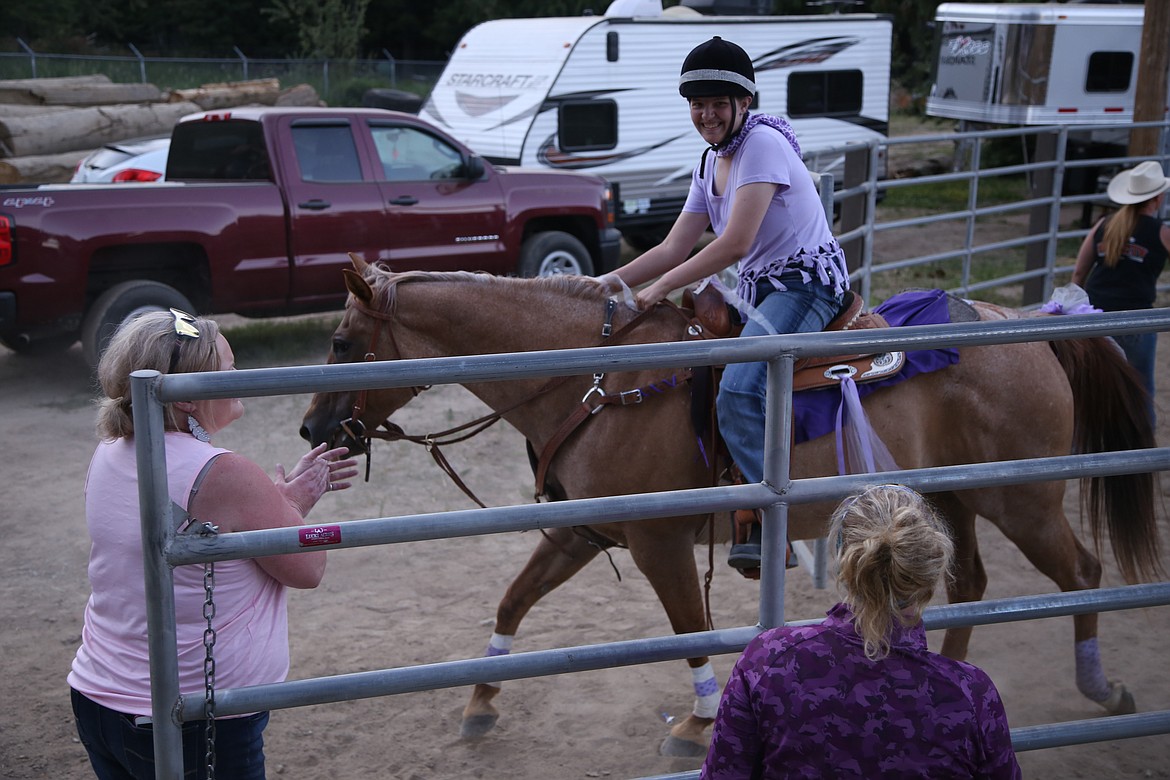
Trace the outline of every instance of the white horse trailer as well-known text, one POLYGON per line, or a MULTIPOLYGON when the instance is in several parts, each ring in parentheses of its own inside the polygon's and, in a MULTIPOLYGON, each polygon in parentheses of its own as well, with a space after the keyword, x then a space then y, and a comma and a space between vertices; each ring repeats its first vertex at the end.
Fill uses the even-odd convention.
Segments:
MULTIPOLYGON (((1130 131, 1118 126, 1132 121, 1144 14, 1142 5, 1108 4, 1018 3, 1007 4, 951 2, 940 4, 936 10, 937 42, 935 78, 926 106, 927 115, 960 120, 960 130, 988 129, 997 126, 1077 125, 1087 128, 1070 131, 1066 159, 1081 160, 1126 156, 1130 131)), ((1111 165, 1070 168, 1065 172, 1064 194, 1088 194, 1100 191, 1102 178, 1117 168, 1111 165)))
POLYGON ((707 16, 682 7, 663 10, 658 2, 617 0, 604 16, 504 19, 482 23, 465 33, 420 112, 493 163, 587 171, 604 177, 615 188, 618 226, 629 239, 645 244, 668 228, 679 212, 705 144, 693 128, 677 86, 682 60, 695 45, 718 35, 743 47, 753 59, 759 93, 755 110, 786 117, 793 125, 811 170, 834 172, 840 182, 844 144, 887 138, 892 22, 888 16, 865 14, 805 16, 707 16))
POLYGON ((1116 124, 1132 120, 1144 13, 1142 5, 1027 3, 978 3, 950 2, 939 4, 935 16, 938 38, 935 78, 926 106, 927 115, 991 124, 1020 125, 1079 124, 1116 124))

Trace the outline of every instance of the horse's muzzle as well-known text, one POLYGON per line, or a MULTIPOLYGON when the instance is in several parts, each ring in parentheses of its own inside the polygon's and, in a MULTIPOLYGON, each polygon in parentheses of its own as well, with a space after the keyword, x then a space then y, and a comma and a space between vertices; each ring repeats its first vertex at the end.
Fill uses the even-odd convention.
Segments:
POLYGON ((332 424, 324 429, 307 421, 303 423, 299 431, 300 436, 314 447, 326 442, 331 448, 345 446, 351 455, 365 454, 368 450, 368 439, 365 434, 365 427, 361 422, 347 419, 340 423, 332 424))
POLYGON ((335 439, 340 439, 339 445, 347 447, 351 455, 368 453, 370 439, 367 434, 366 427, 362 421, 351 417, 340 422, 338 430, 339 436, 335 435, 335 439))

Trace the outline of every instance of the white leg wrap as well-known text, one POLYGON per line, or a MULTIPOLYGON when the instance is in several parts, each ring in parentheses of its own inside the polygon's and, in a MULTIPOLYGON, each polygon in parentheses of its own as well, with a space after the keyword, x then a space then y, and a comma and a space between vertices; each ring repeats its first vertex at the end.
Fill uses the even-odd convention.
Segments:
POLYGON ((709 662, 700 667, 691 669, 696 697, 693 712, 695 716, 703 718, 715 718, 721 696, 721 692, 712 666, 709 662))
MULTIPOLYGON (((489 641, 487 648, 485 652, 485 656, 490 657, 510 654, 515 636, 493 633, 489 641)), ((497 689, 502 688, 502 681, 486 683, 486 684, 497 689)))
POLYGON ((1112 687, 1104 674, 1100 659, 1097 638, 1093 638, 1075 642, 1076 675, 1078 689, 1088 698, 1093 701, 1102 702, 1106 701, 1112 692, 1112 687))

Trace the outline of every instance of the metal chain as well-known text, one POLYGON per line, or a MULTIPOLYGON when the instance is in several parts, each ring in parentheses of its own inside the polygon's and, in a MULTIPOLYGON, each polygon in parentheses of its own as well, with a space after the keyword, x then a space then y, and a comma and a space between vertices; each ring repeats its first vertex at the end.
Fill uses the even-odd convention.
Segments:
MULTIPOLYGON (((205 760, 207 780, 215 780, 215 700, 214 696, 215 676, 215 667, 214 648, 216 641, 216 634, 213 623, 216 611, 214 599, 214 563, 209 561, 204 564, 204 582, 205 598, 203 606, 203 615, 207 624, 203 636, 205 655, 203 670, 205 687, 205 727, 206 747, 205 760)), ((217 527, 209 523, 203 523, 201 534, 214 534, 218 531, 217 527)))

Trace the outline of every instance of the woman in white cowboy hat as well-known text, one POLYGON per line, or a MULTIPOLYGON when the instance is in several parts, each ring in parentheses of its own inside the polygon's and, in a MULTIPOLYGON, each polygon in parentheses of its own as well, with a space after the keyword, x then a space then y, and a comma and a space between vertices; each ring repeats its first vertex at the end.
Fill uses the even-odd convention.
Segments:
MULTIPOLYGON (((1072 282, 1083 287, 1093 305, 1105 311, 1119 311, 1151 308, 1156 297, 1156 282, 1170 255, 1170 229, 1158 217, 1170 182, 1159 163, 1147 161, 1116 175, 1110 182, 1107 191, 1111 200, 1121 206, 1117 212, 1100 220, 1085 238, 1079 251, 1072 282)), ((1150 395, 1150 416, 1153 421, 1154 372, 1157 332, 1114 336, 1130 362, 1142 375, 1150 395)))

